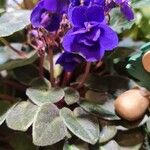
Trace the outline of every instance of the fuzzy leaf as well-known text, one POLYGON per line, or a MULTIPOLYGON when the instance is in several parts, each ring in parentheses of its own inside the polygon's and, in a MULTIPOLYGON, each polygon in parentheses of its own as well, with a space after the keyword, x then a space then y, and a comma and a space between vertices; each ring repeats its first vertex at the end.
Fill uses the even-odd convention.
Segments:
POLYGON ((25 131, 30 127, 33 122, 35 116, 37 112, 38 108, 37 106, 28 101, 24 101, 17 103, 8 113, 6 119, 7 126, 12 129, 20 131, 25 131))
POLYGON ((99 141, 100 143, 104 143, 110 140, 116 135, 117 131, 116 127, 114 126, 104 126, 102 129, 101 133, 100 131, 100 136, 99 141))
POLYGON ((0 116, 0 125, 2 125, 6 118, 7 114, 7 112, 5 113, 4 114, 0 116))
POLYGON ((63 148, 63 150, 89 150, 88 143, 86 143, 82 141, 81 142, 78 138, 78 140, 75 141, 75 139, 73 143, 65 142, 63 148))
POLYGON ((33 87, 31 87, 26 90, 26 95, 36 104, 40 106, 46 103, 52 102, 50 103, 55 103, 59 101, 63 98, 65 94, 63 89, 59 88, 55 88, 51 87, 51 83, 46 79, 36 78, 32 80, 30 84, 33 87))
POLYGON ((14 78, 23 84, 28 85, 30 85, 31 81, 35 78, 39 77, 39 71, 36 69, 38 68, 36 68, 32 65, 28 65, 18 68, 14 69, 13 72, 14 78), (25 72, 27 72, 26 76, 25 74, 24 76, 25 72))
POLYGON ((85 100, 82 100, 79 105, 85 110, 89 112, 90 113, 98 115, 100 117, 110 120, 116 120, 121 119, 116 115, 115 111, 114 106, 114 100, 107 100, 103 105, 96 103, 89 102, 85 100))
POLYGON ((126 130, 130 130, 135 128, 140 127, 146 123, 148 119, 148 116, 147 115, 143 115, 145 116, 141 119, 137 121, 131 122, 130 122, 123 120, 117 122, 116 124, 116 128, 119 130, 126 131, 126 130))
POLYGON ((133 0, 132 3, 132 7, 138 9, 136 8, 141 8, 145 7, 150 6, 150 1, 148 0, 133 0))
POLYGON ((40 106, 46 103, 52 102, 50 103, 55 103, 59 101, 64 97, 64 93, 63 89, 59 88, 51 88, 47 90, 43 90, 34 88, 28 88, 26 92, 26 95, 36 104, 40 106))
POLYGON ((45 78, 36 77, 38 78, 34 78, 29 84, 30 84, 32 88, 37 89, 41 90, 39 89, 44 90, 42 89, 47 90, 51 88, 51 83, 49 82, 50 81, 45 78))
POLYGON ((100 146, 99 150, 111 150, 109 149, 116 150, 120 150, 120 149, 119 145, 116 143, 117 142, 113 140, 111 141, 106 144, 102 146, 100 146))
POLYGON ((131 130, 130 130, 123 132, 121 131, 117 133, 119 134, 117 134, 115 139, 118 144, 123 147, 133 147, 138 145, 142 145, 142 144, 144 140, 143 130, 142 132, 138 127, 137 129, 131 130))
POLYGON ((12 60, 7 61, 6 59, 6 62, 2 64, 0 64, 0 71, 5 70, 10 70, 15 68, 20 67, 33 63, 37 58, 37 54, 34 52, 30 52, 26 57, 21 59, 21 58, 13 60, 12 60))
POLYGON ((113 30, 117 32, 118 33, 120 33, 125 30, 130 29, 131 29, 132 25, 133 27, 134 21, 128 21, 122 14, 119 9, 120 8, 113 8, 115 9, 111 10, 110 15, 110 24, 113 30))
POLYGON ((147 130, 150 135, 150 118, 149 118, 146 123, 147 130))
POLYGON ((1 24, 0 27, 0 37, 3 37, 8 36, 18 31, 23 29, 24 28, 28 25, 30 24, 30 13, 32 13, 28 10, 16 10, 12 12, 3 13, 5 14, 1 16, 0 19, 1 24))
POLYGON ((51 145, 58 142, 63 139, 66 135, 67 133, 67 129, 62 120, 59 116, 59 110, 55 105, 51 103, 48 103, 41 106, 39 111, 36 116, 35 120, 33 124, 33 143, 36 145, 40 146, 44 146, 51 145))
POLYGON ((133 81, 128 78, 122 76, 114 75, 109 75, 101 77, 100 76, 91 74, 88 78, 86 82, 86 86, 90 89, 92 89, 92 90, 104 93, 107 93, 116 97, 126 91, 138 85, 133 81), (115 84, 118 83, 120 84, 115 84))
POLYGON ((141 51, 140 52, 135 54, 129 58, 128 65, 126 67, 127 70, 130 75, 134 77, 134 78, 138 80, 138 82, 137 80, 138 84, 148 89, 149 91, 150 89, 150 83, 149 85, 150 79, 150 73, 147 72, 144 68, 142 62, 142 58, 143 54, 149 50, 150 44, 150 43, 148 43, 146 44, 141 47, 141 51))
POLYGON ((65 93, 65 99, 64 97, 65 102, 69 105, 73 104, 79 101, 79 99, 80 95, 79 95, 78 91, 77 91, 72 88, 67 87, 64 89, 65 93))
POLYGON ((72 112, 71 110, 67 108, 64 108, 60 110, 60 115, 64 122, 71 132, 72 132, 78 137, 84 141, 89 143, 91 144, 95 144, 97 142, 99 135, 99 126, 97 121, 98 120, 94 118, 87 114, 77 114, 77 112, 76 111, 72 112))
POLYGON ((111 141, 107 143, 104 145, 100 146, 99 150, 111 150, 109 149, 118 150, 139 150, 141 146, 142 145, 138 144, 133 146, 120 146, 115 140, 111 140, 111 141))

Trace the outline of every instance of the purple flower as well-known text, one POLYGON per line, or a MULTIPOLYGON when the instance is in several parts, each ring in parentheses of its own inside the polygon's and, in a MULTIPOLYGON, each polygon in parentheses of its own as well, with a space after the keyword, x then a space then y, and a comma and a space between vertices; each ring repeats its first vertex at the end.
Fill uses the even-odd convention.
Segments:
MULTIPOLYGON (((70 0, 71 4, 72 7, 77 6, 79 6, 81 4, 81 0, 70 0)), ((89 5, 91 0, 83 0, 83 4, 86 6, 88 6, 89 5)))
POLYGON ((104 14, 103 9, 96 5, 90 7, 82 6, 75 7, 72 12, 72 16, 71 20, 74 27, 65 35, 63 42, 63 46, 66 51, 71 52, 80 53, 84 56, 87 61, 92 62, 100 60, 104 56, 104 52, 108 50, 112 50, 114 48, 118 45, 118 38, 116 33, 107 25, 103 23, 102 23, 104 19, 104 14))
POLYGON ((65 53, 62 53, 56 62, 56 64, 61 64, 59 65, 63 66, 64 70, 67 71, 72 72, 78 64, 79 64, 84 61, 84 58, 81 56, 77 54, 67 52, 63 52, 65 53))
POLYGON ((31 22, 34 27, 43 27, 49 31, 55 31, 59 29, 61 18, 63 13, 66 13, 68 8, 68 1, 66 0, 41 0, 36 6, 33 10, 31 15, 31 19, 30 17, 31 22))
POLYGON ((80 6, 81 4, 82 3, 82 5, 87 6, 95 4, 99 5, 104 6, 105 0, 71 0, 70 1, 72 7, 76 6, 80 6), (80 1, 84 1, 82 2, 80 1))
POLYGON ((121 11, 123 14, 127 19, 129 21, 134 19, 134 14, 132 10, 132 9, 129 4, 130 0, 111 0, 108 4, 106 1, 105 8, 107 11, 117 6, 119 6, 121 11))

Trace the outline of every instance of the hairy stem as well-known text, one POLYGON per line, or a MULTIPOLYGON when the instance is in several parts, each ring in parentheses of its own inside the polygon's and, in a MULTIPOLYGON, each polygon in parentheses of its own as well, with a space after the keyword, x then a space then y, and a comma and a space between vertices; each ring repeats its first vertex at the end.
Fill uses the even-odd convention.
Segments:
POLYGON ((54 70, 53 57, 53 51, 50 47, 49 45, 48 48, 48 54, 50 67, 50 80, 53 87, 55 84, 54 74, 54 70))
POLYGON ((22 52, 13 47, 9 42, 2 37, 0 37, 0 41, 5 45, 8 46, 8 47, 19 55, 21 56, 25 56, 26 55, 22 52))
POLYGON ((39 60, 39 66, 40 66, 39 70, 39 74, 41 78, 43 78, 44 72, 43 66, 44 60, 44 55, 40 55, 39 60))
POLYGON ((90 71, 91 63, 92 62, 87 62, 86 66, 85 71, 79 84, 77 87, 78 89, 82 87, 85 82, 90 71))
POLYGON ((69 82, 71 78, 72 74, 72 72, 65 72, 64 74, 63 83, 62 81, 62 86, 66 86, 69 82))

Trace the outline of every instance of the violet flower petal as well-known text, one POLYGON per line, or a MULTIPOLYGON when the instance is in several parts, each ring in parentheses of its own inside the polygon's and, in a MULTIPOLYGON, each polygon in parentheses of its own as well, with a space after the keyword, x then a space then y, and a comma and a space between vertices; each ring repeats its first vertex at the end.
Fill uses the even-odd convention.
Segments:
POLYGON ((64 70, 67 71, 72 72, 78 64, 79 64, 84 61, 84 58, 78 54, 71 53, 67 52, 63 52, 65 53, 62 53, 56 62, 56 64, 61 64, 59 65, 63 66, 64 70))
POLYGON ((131 8, 127 3, 124 3, 122 4, 120 10, 121 8, 121 11, 127 19, 129 21, 134 19, 134 13, 131 8))
POLYGON ((30 17, 31 22, 34 27, 40 27, 41 26, 40 21, 41 23, 41 14, 45 12, 45 9, 43 8, 44 2, 43 0, 39 2, 33 10, 30 17))
POLYGON ((118 43, 118 37, 116 32, 112 30, 109 26, 105 25, 100 25, 101 33, 101 35, 99 40, 100 40, 101 47, 105 49, 106 50, 111 50, 117 47, 118 43))
POLYGON ((96 5, 95 5, 93 6, 92 6, 88 8, 86 13, 87 21, 90 22, 94 21, 95 22, 102 22, 104 19, 104 11, 100 6, 96 5))

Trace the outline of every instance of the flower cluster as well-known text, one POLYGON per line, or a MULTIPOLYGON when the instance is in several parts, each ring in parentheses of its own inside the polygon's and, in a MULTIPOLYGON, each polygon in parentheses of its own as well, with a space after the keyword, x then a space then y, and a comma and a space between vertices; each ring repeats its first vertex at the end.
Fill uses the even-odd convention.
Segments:
MULTIPOLYGON (((84 58, 88 62, 93 62, 98 61, 102 59, 106 51, 111 51, 118 46, 118 37, 115 31, 110 28, 108 18, 109 12, 115 7, 120 7, 120 9, 123 14, 128 20, 132 20, 134 17, 133 12, 129 4, 129 0, 71 0, 70 2, 67 0, 40 0, 36 6, 33 10, 31 16, 31 22, 34 28, 45 28, 49 32, 57 32, 60 27, 61 22, 64 14, 66 15, 72 27, 65 35, 63 39, 62 43, 65 53, 62 54, 57 62, 67 69, 68 63, 72 64, 72 71, 76 65, 81 62, 82 58, 80 61, 73 61, 78 60, 79 56, 84 58)), ((69 70, 71 70, 70 65, 69 66, 69 70)))

